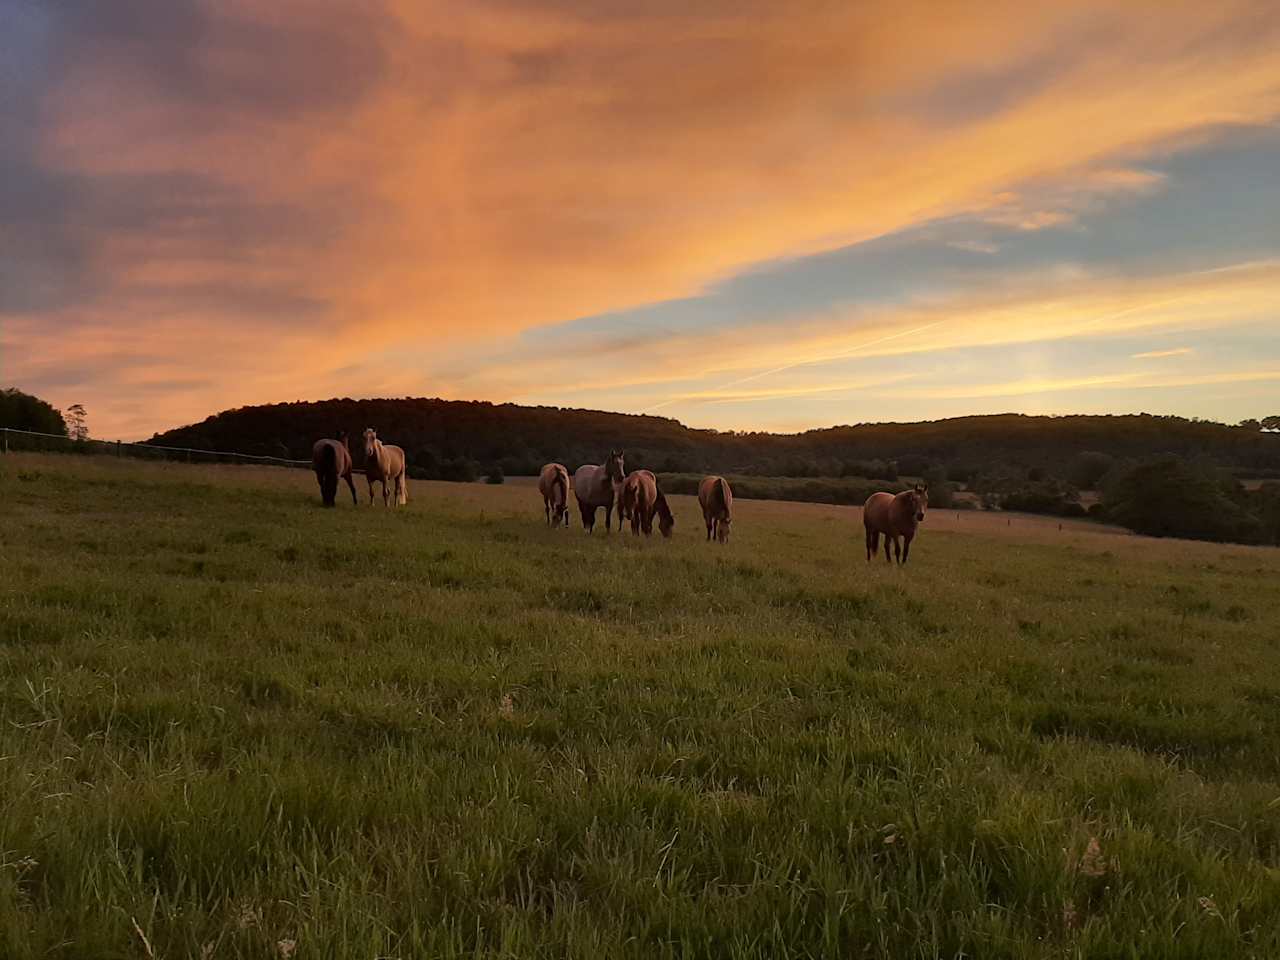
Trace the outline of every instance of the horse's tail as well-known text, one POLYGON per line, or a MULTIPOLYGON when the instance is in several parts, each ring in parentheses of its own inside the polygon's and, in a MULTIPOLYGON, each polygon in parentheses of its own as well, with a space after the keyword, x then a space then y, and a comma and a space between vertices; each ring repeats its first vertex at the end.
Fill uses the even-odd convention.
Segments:
POLYGON ((322 501, 327 505, 333 505, 336 500, 338 477, 337 453, 332 443, 324 443, 321 447, 315 466, 321 487, 322 501))
POLYGON ((716 477, 716 486, 719 502, 719 506, 723 511, 727 519, 730 515, 731 509, 727 485, 723 477, 716 477))
POLYGON ((558 506, 562 509, 567 509, 568 505, 568 477, 567 470, 556 470, 552 486, 553 495, 558 488, 560 498, 558 504, 553 503, 553 506, 558 506))

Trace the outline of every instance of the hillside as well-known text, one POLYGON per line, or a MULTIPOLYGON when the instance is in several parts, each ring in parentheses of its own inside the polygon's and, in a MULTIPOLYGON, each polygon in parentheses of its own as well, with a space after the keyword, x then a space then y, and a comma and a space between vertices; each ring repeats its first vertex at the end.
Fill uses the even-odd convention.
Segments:
POLYGON ((1206 458, 1241 475, 1280 474, 1280 435, 1205 421, 1147 415, 1047 417, 1006 414, 913 423, 857 424, 786 435, 695 430, 669 418, 575 409, 419 398, 358 400, 343 399, 238 408, 215 415, 200 423, 157 434, 152 443, 306 458, 314 440, 343 428, 355 437, 367 426, 376 426, 381 436, 404 447, 416 466, 454 459, 503 464, 507 473, 533 473, 542 463, 556 459, 572 466, 600 459, 610 447, 625 447, 629 463, 666 471, 711 471, 784 476, 878 475, 889 460, 903 474, 920 474, 932 468, 961 475, 1005 464, 1065 476, 1074 457, 1084 451, 1096 451, 1117 458, 1137 458, 1169 453, 1189 458, 1206 458))

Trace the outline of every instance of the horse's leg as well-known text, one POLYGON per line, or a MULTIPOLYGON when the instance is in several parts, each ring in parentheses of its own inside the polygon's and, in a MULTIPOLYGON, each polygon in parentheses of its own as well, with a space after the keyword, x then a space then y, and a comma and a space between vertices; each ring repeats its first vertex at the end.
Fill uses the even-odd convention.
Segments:
POLYGON ((902 559, 901 563, 905 565, 908 559, 910 547, 913 537, 913 533, 904 534, 904 542, 902 559))
POLYGON ((898 536, 894 536, 894 550, 895 558, 900 565, 901 561, 901 538, 898 536))
MULTIPOLYGON (((613 509, 613 503, 605 504, 606 530, 609 531, 612 529, 611 524, 613 509)), ((619 522, 619 530, 621 530, 621 513, 620 511, 619 522)))
POLYGON ((870 528, 866 528, 865 533, 865 539, 866 555, 868 563, 872 560, 873 556, 878 550, 878 534, 873 532, 870 528))
POLYGON ((580 501, 579 504, 582 523, 584 529, 587 533, 591 533, 594 523, 594 508, 589 508, 580 501))
POLYGON ((351 475, 349 472, 345 478, 350 490, 353 500, 353 505, 358 505, 358 500, 355 486, 351 475))
POLYGON ((544 509, 547 525, 551 525, 551 502, 544 497, 544 509))
POLYGON ((374 480, 372 476, 366 473, 367 483, 368 481, 369 501, 371 507, 374 502, 374 480))
POLYGON ((709 541, 712 539, 713 529, 713 520, 704 514, 704 519, 707 532, 706 540, 709 541))
POLYGON ((884 554, 887 563, 892 563, 892 550, 891 545, 894 537, 888 533, 884 533, 884 554))

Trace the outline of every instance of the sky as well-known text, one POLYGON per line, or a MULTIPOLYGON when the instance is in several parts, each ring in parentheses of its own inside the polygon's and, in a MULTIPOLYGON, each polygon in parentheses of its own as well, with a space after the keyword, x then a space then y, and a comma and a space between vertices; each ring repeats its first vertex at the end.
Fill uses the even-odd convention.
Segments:
POLYGON ((1280 3, 1264 2, 865 2, 422 0, 0 0, 0 380, 64 407, 83 402, 94 436, 136 439, 240 405, 337 397, 441 396, 662 414, 699 427, 791 431, 836 424, 1002 412, 1183 414, 1230 422, 1280 413, 1280 3))

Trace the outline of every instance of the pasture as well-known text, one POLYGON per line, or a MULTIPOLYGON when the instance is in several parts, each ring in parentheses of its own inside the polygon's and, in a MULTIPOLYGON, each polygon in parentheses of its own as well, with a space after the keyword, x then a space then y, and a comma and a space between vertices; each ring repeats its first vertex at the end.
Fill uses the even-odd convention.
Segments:
POLYGON ((708 544, 694 498, 670 497, 678 523, 672 541, 580 529, 547 529, 535 487, 412 483, 407 507, 321 509, 315 477, 305 470, 144 464, 107 458, 14 454, 0 458, 0 957, 40 957, 979 957, 1280 957, 1280 550, 1148 539, 1049 520, 931 511, 903 569, 865 561, 859 513, 848 507, 737 501, 730 545, 708 544))

